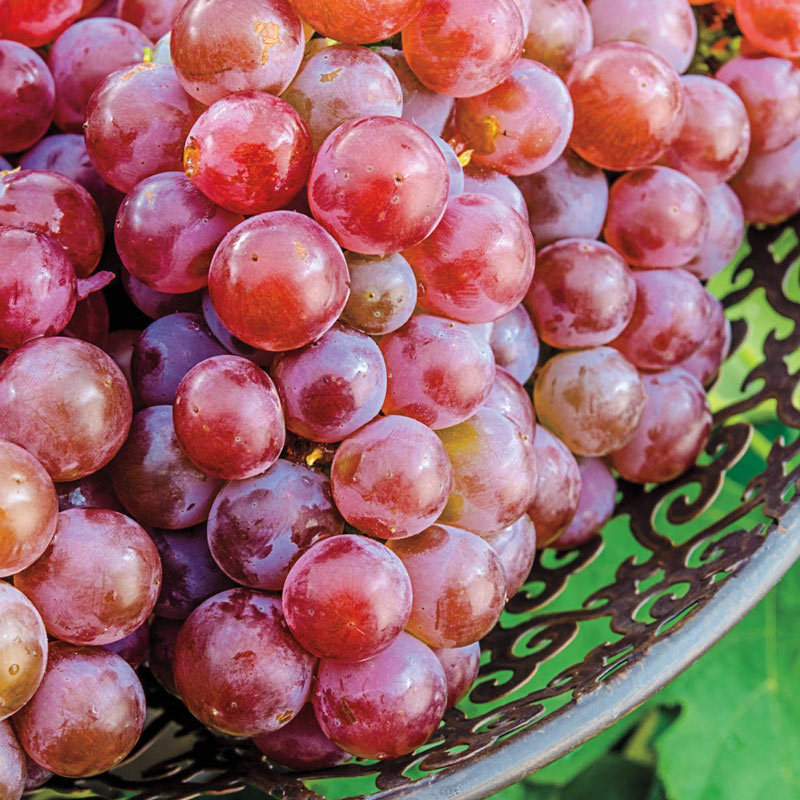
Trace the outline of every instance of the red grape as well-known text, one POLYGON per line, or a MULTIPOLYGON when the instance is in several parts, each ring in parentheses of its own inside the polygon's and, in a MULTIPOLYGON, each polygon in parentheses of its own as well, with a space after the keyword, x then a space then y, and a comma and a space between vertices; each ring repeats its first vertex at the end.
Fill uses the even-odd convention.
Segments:
POLYGON ((26 756, 15 735, 10 723, 5 721, 0 721, 0 795, 6 800, 20 800, 26 788, 26 756))
POLYGON ((214 596, 195 609, 181 628, 175 645, 174 674, 177 690, 190 712, 212 729, 235 736, 256 736, 277 730, 298 714, 308 697, 311 686, 315 659, 301 648, 288 631, 281 609, 280 599, 237 587, 214 596))
POLYGON ((119 0, 117 7, 117 16, 139 28, 144 34, 154 41, 169 33, 176 17, 185 3, 185 0, 119 0))
POLYGON ((525 300, 525 304, 542 339, 552 346, 566 349, 597 346, 611 342, 625 329, 633 315, 636 297, 636 284, 630 269, 620 256, 609 245, 586 239, 563 239, 539 251, 535 276, 525 300))
POLYGON ((794 59, 800 58, 800 9, 793 0, 736 0, 735 5, 736 21, 747 39, 757 47, 779 56, 794 59))
POLYGON ((526 582, 533 565, 537 543, 537 531, 529 515, 525 514, 518 520, 500 531, 489 534, 485 534, 481 537, 497 552, 504 569, 507 589, 506 593, 508 598, 513 597, 526 582))
POLYGON ((567 83, 574 103, 575 123, 570 145, 585 159, 599 167, 618 171, 639 168, 651 164, 665 152, 679 134, 683 119, 683 90, 678 75, 662 58, 643 46, 628 42, 616 42, 599 46, 576 59, 567 77, 567 83))
POLYGON ((114 236, 120 259, 131 274, 151 288, 168 293, 183 293, 195 291, 207 285, 209 268, 216 248, 227 233, 245 218, 212 204, 181 172, 167 172, 145 179, 130 191, 121 206, 116 221, 114 236))
POLYGON ((438 317, 421 314, 412 317, 407 324, 397 331, 382 338, 380 345, 386 364, 388 377, 386 398, 383 408, 384 414, 399 414, 416 419, 434 429, 451 427, 470 417, 488 398, 495 377, 495 363, 488 341, 481 341, 468 326, 438 317))
POLYGON ((76 339, 62 338, 44 338, 29 342, 17 350, 0 365, 0 436, 24 447, 38 459, 56 482, 74 480, 97 471, 111 460, 126 439, 131 421, 132 409, 131 395, 126 379, 113 360, 97 347, 76 339))
POLYGON ((43 681, 33 698, 13 719, 19 739, 27 754, 43 767, 56 774, 71 778, 91 776, 107 771, 125 758, 135 745, 143 729, 145 720, 145 696, 138 678, 133 670, 120 656, 98 647, 77 647, 64 642, 53 642, 50 646, 47 668, 43 681))
POLYGON ((265 368, 271 364, 274 354, 270 352, 251 347, 235 337, 225 328, 215 311, 209 295, 207 291, 203 293, 201 306, 204 320, 214 336, 230 354, 245 358, 260 366, 265 368))
POLYGON ((433 523, 439 516, 447 503, 452 481, 452 471, 446 451, 438 438, 428 427, 413 419, 399 416, 388 416, 378 418, 344 440, 336 452, 331 469, 331 483, 336 506, 348 522, 362 532, 383 539, 401 538, 419 533, 433 523))
POLYGON ((545 64, 563 77, 567 74, 572 64, 577 57, 586 53, 593 47, 593 36, 591 18, 582 0, 519 0, 529 14, 529 22, 523 48, 523 56, 545 64))
POLYGON ((525 198, 521 191, 510 177, 494 170, 477 167, 470 162, 464 172, 464 186, 463 193, 483 194, 492 196, 502 201, 518 212, 524 220, 528 223, 528 212, 525 198))
POLYGON ((176 621, 155 616, 149 628, 148 666, 155 679, 165 690, 174 695, 178 694, 175 684, 173 669, 175 646, 178 634, 183 624, 183 620, 176 621))
MULTIPOLYGON (((15 153, 32 146, 45 134, 53 118, 55 99, 55 87, 53 78, 46 64, 36 52, 17 42, 0 40, 0 117, 0 153, 15 153)), ((0 36, 7 35, 0 28, 0 36)))
POLYGON ((622 448, 633 435, 644 409, 646 398, 643 382, 635 367, 616 350, 610 347, 599 347, 591 349, 564 353, 550 359, 537 376, 534 388, 534 403, 540 422, 552 432, 575 454, 601 456, 622 448))
POLYGON ((82 10, 83 0, 19 0, 14 0, 5 5, 0 20, 2 24, 0 34, 4 38, 23 43, 29 47, 40 47, 51 42, 77 18, 82 10))
POLYGON ((722 364, 729 354, 731 343, 731 326, 724 313, 724 309, 720 301, 709 293, 709 301, 711 309, 708 320, 708 333, 700 347, 690 356, 678 365, 690 373, 705 386, 709 386, 715 379, 722 364))
POLYGON ((539 359, 540 345, 530 316, 524 306, 519 305, 495 321, 493 325, 490 342, 497 366, 502 368, 521 384, 526 383, 531 377, 539 359))
POLYGON ((332 500, 330 482, 325 474, 280 458, 265 474, 247 480, 231 482, 222 489, 213 504, 208 521, 208 542, 212 555, 222 570, 239 584, 268 591, 280 591, 291 568, 298 558, 315 543, 342 533, 344 523, 332 500))
POLYGON ((41 787, 53 777, 53 773, 37 764, 24 753, 27 764, 27 772, 25 790, 27 791, 41 787))
POLYGON ((498 368, 492 390, 483 408, 491 408, 501 413, 513 422, 521 433, 533 441, 536 434, 536 424, 532 402, 528 393, 524 388, 512 375, 502 368, 498 368))
POLYGON ((421 0, 342 0, 293 0, 293 4, 306 22, 325 36, 339 41, 354 44, 374 42, 387 38, 405 28, 418 13, 422 4, 421 0))
POLYGON ((325 140, 314 161, 308 181, 308 200, 313 215, 343 247, 360 253, 382 255, 412 247, 428 236, 441 220, 447 202, 449 187, 447 166, 444 157, 429 136, 414 124, 394 117, 381 116, 352 120, 341 125, 325 140))
POLYGON ((176 313, 199 311, 201 307, 203 292, 199 290, 195 292, 180 294, 166 293, 150 288, 129 273, 124 267, 120 267, 120 279, 127 294, 134 305, 147 316, 156 319, 176 313))
POLYGON ((434 648, 433 651, 440 663, 444 671, 447 685, 447 708, 453 707, 467 695, 477 676, 480 664, 480 657, 481 651, 478 642, 458 648, 434 648))
POLYGON ((430 648, 409 634, 402 632, 386 650, 371 659, 356 663, 324 661, 320 664, 313 696, 314 710, 322 731, 343 750, 363 758, 386 759, 409 753, 426 742, 439 725, 446 708, 447 684, 442 666, 430 648))
POLYGON ((215 310, 224 326, 235 336, 253 347, 274 351, 295 349, 316 340, 333 325, 347 302, 349 277, 346 263, 340 248, 329 234, 315 221, 297 212, 279 211, 252 217, 232 230, 223 240, 215 254, 209 275, 209 293, 215 310))
POLYGON ((115 642, 109 643, 102 647, 107 650, 118 655, 122 658, 134 669, 138 669, 144 662, 147 658, 149 649, 149 628, 147 622, 145 622, 127 636, 115 642))
POLYGON ((56 485, 58 500, 58 510, 63 511, 75 508, 95 508, 119 511, 123 511, 114 493, 107 470, 103 469, 78 480, 69 482, 63 482, 56 485))

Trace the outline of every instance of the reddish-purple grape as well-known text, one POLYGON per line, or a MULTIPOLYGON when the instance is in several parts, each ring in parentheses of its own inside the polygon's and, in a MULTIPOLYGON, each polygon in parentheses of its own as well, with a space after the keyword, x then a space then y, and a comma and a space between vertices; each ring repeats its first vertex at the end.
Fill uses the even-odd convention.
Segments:
POLYGON ((5 800, 20 800, 26 788, 26 756, 16 737, 10 723, 6 721, 0 721, 0 793, 5 800))
POLYGON ((53 773, 37 764, 25 754, 27 770, 25 789, 27 791, 41 787, 53 777, 53 773))
POLYGON ((509 176, 502 173, 476 166, 470 162, 464 170, 464 187, 462 193, 483 194, 492 196, 512 207, 526 222, 530 221, 525 198, 520 189, 509 176))
POLYGON ((533 565, 537 544, 537 531, 529 515, 525 514, 518 520, 500 531, 481 536, 497 553, 503 566, 506 579, 507 597, 511 598, 520 590, 527 580, 533 565))
POLYGON ((539 359, 540 349, 539 341, 529 314, 523 305, 519 305, 495 321, 493 325, 490 342, 497 366, 502 368, 521 384, 526 383, 531 377, 539 359))
POLYGON ((483 408, 491 408, 501 413, 513 422, 521 433, 527 436, 532 442, 536 434, 536 423, 533 406, 529 395, 521 383, 514 378, 509 372, 502 368, 498 368, 492 390, 483 408))
POLYGON ((439 661, 444 671, 447 685, 447 708, 453 707, 467 695, 477 676, 480 664, 480 646, 477 642, 458 648, 433 648, 434 653, 439 661))
POLYGON ((64 511, 74 508, 97 508, 118 511, 123 511, 114 493, 107 469, 103 469, 75 481, 63 482, 56 485, 56 489, 58 497, 58 511, 64 511))
POLYGON ((141 29, 142 33, 154 41, 169 33, 174 21, 184 4, 186 0, 119 0, 117 7, 117 16, 141 29))
POLYGON ((107 650, 120 656, 134 669, 138 669, 148 657, 149 645, 149 625, 145 622, 123 639, 102 646, 107 650))
POLYGON ((149 630, 148 665, 151 672, 157 681, 165 690, 174 695, 178 695, 173 670, 173 666, 176 640, 184 620, 173 620, 156 616, 152 621, 149 630))
POLYGON ((143 313, 150 318, 157 319, 177 313, 199 312, 201 307, 203 292, 199 290, 195 292, 180 294, 166 293, 150 288, 129 273, 124 267, 120 267, 120 279, 125 290, 132 303, 143 313))
POLYGON ((708 333, 700 347, 688 358, 680 363, 680 367, 689 372, 704 386, 709 386, 714 380, 719 372, 721 366, 729 354, 732 338, 730 321, 726 318, 722 304, 718 299, 709 293, 710 313, 708 319, 708 333))
POLYGON ((593 44, 593 35, 591 18, 582 0, 519 0, 529 18, 522 56, 543 63, 563 77, 567 74, 575 59, 589 51, 593 44))
POLYGON ((325 36, 340 41, 358 44, 382 40, 400 31, 416 16, 423 0, 359 0, 293 0, 293 4, 306 22, 314 29, 319 31, 325 36))
POLYGON ((203 293, 201 308, 205 322, 214 336, 230 354, 245 358, 262 367, 267 368, 271 363, 275 354, 270 352, 254 348, 233 336, 222 323, 213 306, 208 291, 203 293))

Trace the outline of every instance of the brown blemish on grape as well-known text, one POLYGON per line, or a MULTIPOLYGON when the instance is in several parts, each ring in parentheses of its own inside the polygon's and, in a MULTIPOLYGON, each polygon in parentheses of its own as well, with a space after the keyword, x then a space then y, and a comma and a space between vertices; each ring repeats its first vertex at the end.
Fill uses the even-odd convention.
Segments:
POLYGON ((325 83, 331 82, 335 80, 341 72, 342 68, 341 67, 329 72, 320 74, 320 82, 325 83))
POLYGON ((129 80, 136 74, 140 72, 150 70, 155 68, 154 63, 143 62, 138 64, 131 69, 119 78, 119 80, 124 82, 129 80))
POLYGON ((302 243, 298 241, 294 241, 296 258, 300 260, 306 260, 308 253, 306 246, 302 243))
POLYGON ((254 18, 253 25, 253 30, 261 39, 263 47, 260 64, 264 67, 269 61, 269 51, 272 46, 281 43, 280 33, 281 27, 277 23, 271 22, 265 22, 254 18))
POLYGON ((151 190, 144 190, 144 194, 147 200, 148 208, 152 210, 153 208, 153 204, 155 199, 155 195, 151 190))
POLYGON ((346 700, 347 699, 342 699, 337 708, 337 715, 344 724, 352 724, 358 721, 356 717, 346 700))
POLYGON ((286 711, 277 715, 276 718, 277 722, 282 725, 288 722, 292 719, 293 715, 292 711, 286 711))

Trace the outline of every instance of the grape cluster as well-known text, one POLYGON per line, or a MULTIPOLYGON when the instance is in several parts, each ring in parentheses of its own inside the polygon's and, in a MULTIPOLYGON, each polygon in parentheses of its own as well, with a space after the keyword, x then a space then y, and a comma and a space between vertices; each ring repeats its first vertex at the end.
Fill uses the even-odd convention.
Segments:
POLYGON ((618 478, 641 484, 669 481, 689 469, 707 442, 712 421, 706 394, 731 346, 723 307, 702 284, 732 261, 749 223, 777 223, 800 210, 800 9, 795 0, 736 0, 718 7, 735 14, 744 36, 742 52, 711 75, 689 73, 699 33, 689 0, 29 0, 0 7, 0 653, 0 797, 13 800, 51 775, 82 778, 109 770, 128 755, 143 730, 147 703, 135 670, 144 664, 206 727, 249 739, 277 764, 307 770, 406 754, 425 743, 477 678, 482 640, 527 579, 537 548, 575 548, 594 536, 614 512, 618 478), (127 303, 150 319, 144 330, 115 329, 127 303), (101 291, 116 276, 117 295, 101 291))

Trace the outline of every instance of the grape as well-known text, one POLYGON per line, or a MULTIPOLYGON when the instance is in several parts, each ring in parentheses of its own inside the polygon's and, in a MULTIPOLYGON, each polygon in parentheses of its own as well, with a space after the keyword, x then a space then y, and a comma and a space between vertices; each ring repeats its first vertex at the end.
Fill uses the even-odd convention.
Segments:
POLYGON ((315 544, 299 557, 287 576, 282 595, 283 610, 288 626, 299 643, 316 657, 345 661, 360 661, 371 658, 386 649, 404 629, 409 621, 412 605, 411 582, 399 558, 383 544, 367 537, 344 535, 330 538, 315 544))
POLYGON ((373 419, 380 411, 386 396, 386 368, 379 346, 368 335, 348 326, 336 324, 317 341, 301 349, 277 355, 270 370, 278 390, 286 417, 286 428, 305 438, 320 442, 335 442, 340 441, 373 419))
POLYGON ((333 238, 315 221, 297 212, 280 211, 252 217, 232 230, 223 240, 215 254, 209 275, 209 292, 214 308, 222 323, 233 335, 254 347, 272 351, 290 350, 301 347, 317 339, 333 325, 344 307, 348 294, 348 272, 344 256, 333 238))
POLYGON ((727 184, 722 183, 706 191, 710 218, 708 234, 697 256, 687 263, 684 268, 702 280, 706 280, 724 269, 735 257, 745 236, 745 221, 741 203, 736 194, 727 184))
POLYGON ((643 382, 634 366, 617 351, 609 347, 598 347, 593 349, 564 353, 550 359, 538 375, 534 388, 534 403, 540 422, 552 432, 575 454, 601 456, 622 448, 632 437, 642 415, 646 400, 643 382))
POLYGON ((350 295, 341 316, 342 320, 373 336, 386 334, 401 328, 412 315, 417 299, 417 288, 416 279, 407 261, 399 253, 380 257, 371 257, 347 252, 346 258, 350 274, 350 295))
POLYGON ((469 193, 490 195, 504 202, 516 211, 528 223, 528 212, 524 196, 510 177, 494 170, 481 168, 470 163, 464 171, 464 188, 462 193, 469 193))
POLYGON ((173 412, 176 435, 183 450, 193 463, 208 474, 227 480, 239 480, 263 473, 276 461, 285 443, 284 418, 277 392, 270 378, 250 360, 231 355, 211 357, 200 362, 183 377, 177 390, 173 412))
POLYGON ((32 565, 14 576, 15 586, 31 600, 40 612, 49 634, 77 645, 100 645, 116 641, 131 633, 145 621, 155 606, 161 582, 161 566, 157 549, 148 535, 135 521, 118 512, 99 509, 73 509, 59 513, 56 533, 44 554, 32 565))
POLYGON ((425 0, 419 15, 403 30, 402 42, 406 60, 413 71, 424 85, 437 92, 458 97, 475 96, 491 90, 509 76, 520 54, 524 38, 523 21, 516 0, 425 0))
POLYGON ((332 768, 349 760, 350 756, 334 744, 322 731, 317 720, 311 703, 307 703, 295 718, 282 728, 275 732, 255 737, 254 743, 272 762, 291 769, 310 771, 332 768))
POLYGON ((124 508, 141 523, 171 530, 192 527, 207 519, 213 501, 223 482, 207 475, 191 463, 180 448, 173 426, 171 406, 161 405, 144 409, 134 417, 129 437, 111 465, 110 472, 114 489, 124 508))
POLYGON ((10 723, 0 720, 0 795, 6 800, 20 800, 26 787, 26 756, 15 735, 10 723))
POLYGON ((512 375, 502 368, 498 368, 492 390, 483 408, 491 408, 499 412, 512 421, 520 432, 533 441, 536 434, 536 423, 533 408, 530 397, 525 389, 512 375))
POLYGON ((75 480, 98 470, 111 460, 125 440, 131 422, 132 408, 131 394, 125 378, 112 359, 96 347, 76 339, 46 338, 29 342, 17 350, 0 365, 0 436, 24 447, 41 462, 52 478, 57 481, 75 480))
POLYGON ((247 480, 231 482, 222 489, 213 504, 208 521, 208 542, 212 555, 222 570, 239 584, 269 591, 280 591, 291 568, 298 558, 315 543, 342 533, 344 523, 332 500, 330 482, 325 474, 280 458, 265 474, 247 480))
POLYGON ((506 596, 506 581, 503 567, 499 557, 489 544, 470 532, 435 524, 414 537, 390 541, 388 545, 403 563, 410 577, 413 594, 412 608, 407 630, 431 647, 462 647, 477 641, 491 630, 502 612, 506 596))
POLYGON ((108 17, 114 17, 116 13, 116 9, 118 4, 118 0, 83 0, 82 8, 80 13, 79 18, 108 17))
POLYGON ((552 547, 559 549, 570 549, 578 547, 593 538, 613 514, 616 505, 617 493, 617 482, 602 458, 578 458, 581 477, 581 492, 577 510, 569 525, 552 547))
POLYGON ((64 249, 71 262, 78 277, 84 278, 91 274, 98 265, 104 244, 104 225, 97 205, 87 191, 74 180, 53 172, 33 170, 9 173, 0 179, 0 226, 21 227, 47 234, 64 249))
POLYGON ((589 164, 569 149, 546 170, 531 175, 513 178, 521 192, 527 207, 529 222, 537 247, 543 247, 559 239, 568 238, 596 239, 600 235, 607 212, 609 191, 607 179, 603 171, 589 164))
POLYGON ((215 311, 209 295, 207 291, 203 293, 201 307, 205 323, 214 336, 230 354, 245 358, 262 367, 267 368, 273 359, 273 353, 251 347, 235 337, 225 328, 215 311))
POLYGON ((729 61, 716 73, 716 78, 729 86, 743 101, 749 118, 751 130, 751 153, 777 150, 784 147, 797 138, 800 127, 800 69, 787 60, 773 57, 740 56, 729 61))
POLYGON ((20 742, 29 756, 46 769, 56 774, 72 778, 91 776, 107 771, 125 758, 135 745, 143 730, 145 719, 145 696, 138 678, 133 670, 121 657, 100 647, 77 647, 64 642, 53 642, 50 646, 47 668, 43 681, 33 698, 13 719, 20 742))
POLYGON ((540 350, 540 344, 530 317, 524 306, 519 305, 495 321, 492 330, 490 342, 497 366, 503 368, 519 383, 524 384, 530 379, 538 362, 540 350))
POLYGON ((371 659, 357 663, 321 662, 313 695, 314 710, 322 731, 343 750, 363 758, 386 759, 409 753, 426 742, 439 725, 446 708, 447 682, 440 663, 429 647, 403 631, 386 650, 371 659))
POLYGON ((208 106, 232 93, 250 90, 278 94, 285 90, 300 66, 304 47, 304 38, 300 19, 288 0, 239 0, 234 4, 218 0, 189 0, 182 7, 172 26, 170 50, 172 61, 179 79, 189 95, 208 106))
POLYGON ((168 293, 183 293, 195 291, 207 285, 209 268, 216 248, 227 233, 245 219, 241 216, 214 205, 180 172, 167 172, 145 179, 131 190, 120 207, 114 231, 115 241, 120 258, 129 272, 152 289, 168 293))
POLYGON ((76 19, 82 10, 83 0, 26 0, 17 0, 6 4, 3 10, 1 34, 4 38, 19 42, 30 47, 40 47, 52 41, 76 19))
POLYGON ((527 580, 533 565, 537 543, 537 531, 529 515, 523 515, 520 519, 498 532, 481 536, 497 553, 503 566, 506 579, 507 597, 511 598, 518 592, 527 580))
POLYGON ((698 185, 707 190, 726 181, 735 175, 743 165, 750 147, 750 125, 746 109, 739 96, 722 81, 699 75, 686 75, 681 78, 685 101, 685 117, 680 133, 664 156, 664 163, 682 172, 695 181, 698 185))
POLYGON ((479 668, 481 651, 478 642, 458 648, 434 648, 433 651, 444 671, 447 685, 447 708, 453 707, 467 695, 477 676, 479 668))
POLYGON ((420 313, 414 316, 399 330, 382 338, 380 345, 387 368, 387 393, 383 408, 384 414, 399 414, 414 418, 434 429, 450 427, 469 418, 488 398, 495 377, 495 363, 488 341, 480 341, 467 325, 420 313))
MULTIPOLYGON (((22 593, 7 583, 0 581, 0 721, 14 714, 30 700, 44 676, 48 646, 47 634, 39 612, 22 593)), ((4 762, 0 756, 0 767, 4 762)))
MULTIPOLYGON (((106 351, 119 367, 123 373, 130 387, 132 383, 130 371, 130 365, 135 344, 142 332, 138 330, 118 330, 110 333, 107 341, 106 351)), ((136 400, 133 405, 137 405, 136 400)))
POLYGON ((690 356, 685 360, 681 362, 679 366, 690 373, 705 386, 710 386, 716 377, 722 364, 729 354, 731 343, 731 326, 724 313, 724 309, 720 301, 709 293, 708 297, 711 309, 707 323, 708 333, 700 347, 690 356))
POLYGON ((298 714, 309 695, 315 662, 312 656, 303 651, 287 630, 279 599, 242 588, 235 588, 214 596, 194 610, 183 626, 176 641, 174 659, 174 676, 177 689, 190 712, 212 729, 235 736, 256 736, 277 730, 298 714))
POLYGON ((418 13, 422 4, 422 0, 335 0, 293 0, 293 4, 301 16, 311 27, 324 35, 335 40, 352 44, 375 42, 389 37, 403 29, 411 22, 418 13))
POLYGON ((143 179, 161 172, 182 170, 184 144, 191 128, 203 108, 189 98, 180 85, 171 66, 143 62, 133 67, 112 73, 96 89, 89 101, 84 128, 87 149, 93 163, 104 180, 121 191, 128 192, 143 179))
POLYGON ((27 773, 25 786, 25 790, 27 791, 41 787, 53 777, 53 773, 37 764, 23 752, 25 757, 27 769, 27 773))
POLYGON ((165 293, 152 289, 131 275, 125 268, 120 267, 120 279, 128 296, 136 307, 147 316, 156 319, 177 313, 199 312, 202 302, 203 292, 199 290, 195 292, 180 294, 165 293))
POLYGON ((11 164, 4 158, 0 155, 0 172, 10 171, 13 169, 11 164))
POLYGON ((741 170, 731 181, 731 186, 741 202, 745 220, 750 223, 777 224, 792 216, 800 210, 800 136, 781 149, 767 153, 752 153, 741 170))
MULTIPOLYGON (((171 31, 164 34, 156 43, 152 55, 152 61, 155 63, 164 64, 172 66, 171 49, 171 31)), ((185 1, 181 1, 181 8, 185 1)))
POLYGON ((250 91, 234 94, 217 101, 199 117, 189 133, 183 156, 185 171, 196 187, 215 203, 231 211, 252 215, 279 209, 291 200, 305 184, 312 161, 311 140, 307 126, 300 115, 286 101, 260 91, 250 91))
POLYGON ((525 300, 525 304, 542 339, 552 346, 565 349, 597 346, 611 342, 627 327, 633 315, 636 298, 636 284, 630 269, 620 256, 608 245, 587 239, 562 239, 539 251, 535 276, 525 300))
POLYGON ((337 127, 348 120, 377 115, 400 117, 403 109, 403 95, 399 80, 389 65, 377 54, 366 48, 353 45, 337 45, 324 48, 305 62, 282 97, 296 109, 308 125, 314 150, 318 150, 325 138, 337 127))
MULTIPOLYGON (((633 272, 637 287, 637 298, 631 322, 613 344, 628 360, 641 369, 659 371, 676 365, 697 350, 707 334, 710 306, 707 293, 696 277, 681 269, 633 272)), ((581 453, 585 455, 598 455, 594 453, 581 453)))
POLYGON ((796 59, 800 57, 800 9, 793 0, 736 0, 735 5, 736 21, 747 39, 757 47, 773 54, 787 58, 796 59))
POLYGON ((413 419, 399 416, 389 416, 378 418, 344 440, 336 452, 331 469, 331 485, 337 508, 352 526, 369 535, 385 539, 401 538, 419 533, 437 520, 447 502, 452 482, 452 471, 446 451, 438 438, 428 427, 413 419))
POLYGON ((142 62, 144 48, 152 46, 151 40, 135 26, 122 20, 105 17, 88 19, 77 22, 60 35, 49 51, 48 62, 56 86, 55 124, 66 132, 81 132, 89 99, 101 81, 114 71, 142 62))
POLYGON ((668 167, 654 166, 631 171, 615 182, 610 191, 608 212, 603 237, 632 265, 642 267, 675 267, 684 265, 698 254, 708 234, 709 222, 709 208, 705 194, 690 178, 668 167))
POLYGON ((536 539, 539 547, 547 546, 559 537, 570 523, 578 507, 581 487, 581 480, 579 468, 575 458, 563 442, 543 427, 540 427, 533 445, 537 464, 538 476, 534 501, 527 511, 536 528, 536 539))
POLYGON ((193 528, 176 532, 151 528, 150 534, 161 558, 163 578, 158 599, 154 609, 155 614, 161 617, 179 620, 185 619, 201 603, 212 596, 233 587, 232 581, 219 569, 209 550, 205 525, 199 525, 193 528))
POLYGON ((576 59, 566 79, 574 103, 575 123, 570 144, 584 159, 602 168, 619 171, 647 166, 660 157, 678 136, 683 122, 683 90, 678 75, 662 58, 643 46, 627 42, 616 42, 599 46, 576 59))
POLYGON ((418 244, 432 232, 441 219, 446 206, 449 188, 447 167, 444 157, 430 137, 414 124, 398 118, 382 116, 352 120, 340 126, 325 140, 314 161, 308 181, 308 200, 313 215, 334 237, 342 247, 364 254, 381 255, 402 250, 418 244))
POLYGON ((109 333, 110 318, 108 304, 102 292, 94 291, 76 304, 75 310, 69 323, 63 332, 65 336, 77 338, 95 345, 105 350, 109 333))
POLYGON ((0 152, 5 153, 19 152, 35 144, 46 132, 53 118, 55 99, 55 85, 50 71, 40 56, 26 46, 13 41, 0 41, 0 119, 0 152))
POLYGON ((453 485, 447 505, 439 518, 441 522, 478 533, 488 533, 501 529, 520 517, 532 503, 536 489, 537 469, 530 435, 517 427, 511 419, 492 408, 485 407, 478 410, 470 419, 455 426, 437 432, 450 458, 453 470, 453 485))
POLYGON ((122 658, 134 669, 138 669, 147 658, 149 647, 149 628, 147 622, 145 622, 127 636, 117 641, 104 645, 104 649, 116 654, 122 658))
POLYGON ((186 0, 119 0, 117 8, 117 16, 139 28, 145 35, 154 41, 169 33, 174 21, 186 0))
POLYGON ((78 480, 60 483, 55 486, 58 499, 58 511, 64 511, 74 508, 95 508, 119 511, 123 511, 115 495, 107 470, 103 469, 78 480))
POLYGON ((712 419, 705 392, 700 382, 691 374, 679 367, 658 374, 642 376, 648 400, 643 415, 632 439, 621 449, 613 453, 611 458, 614 467, 624 479, 638 483, 666 482, 680 475, 692 466, 708 440, 712 419))
POLYGON ((76 306, 76 279, 73 267, 63 248, 48 236, 36 231, 0 226, 0 321, 0 346, 12 349, 31 339, 60 333, 70 321, 76 306))
POLYGON ((523 56, 542 63, 554 70, 563 78, 567 73, 575 59, 591 50, 593 43, 593 36, 591 19, 582 0, 520 0, 530 15, 526 38, 523 45, 523 56))
POLYGON ((131 362, 131 375, 137 396, 144 405, 151 406, 170 404, 174 401, 180 382, 192 367, 209 358, 228 354, 212 335, 199 313, 174 313, 156 320, 143 331, 135 346, 131 362))
POLYGON ((441 136, 445 125, 452 112, 454 101, 452 97, 433 91, 422 84, 408 65, 403 52, 389 47, 380 47, 376 51, 391 67, 400 83, 403 95, 402 118, 414 123, 424 130, 432 137, 441 136))
POLYGON ((178 634, 183 624, 183 620, 179 621, 155 617, 150 625, 149 632, 148 665, 153 675, 161 686, 173 695, 178 695, 173 672, 175 646, 178 634))
POLYGON ((477 165, 491 168, 511 175, 525 175, 540 171, 551 165, 565 150, 573 127, 573 108, 569 92, 561 79, 547 67, 528 59, 520 59, 508 78, 496 87, 481 95, 457 100, 455 107, 455 122, 468 147, 474 150, 472 158, 477 165))
POLYGON ((448 171, 449 185, 449 191, 448 198, 454 198, 464 193, 464 171, 460 160, 452 146, 439 136, 432 136, 433 140, 444 157, 448 171))

